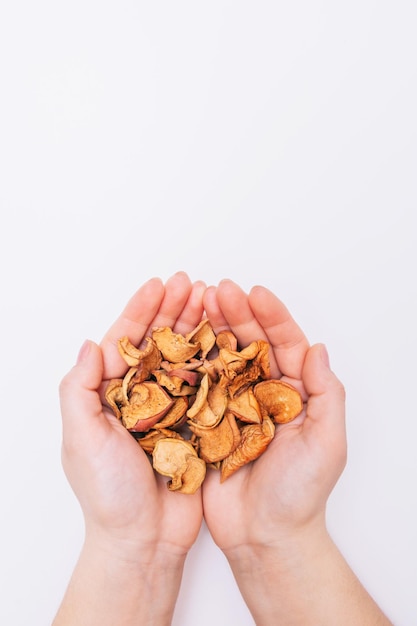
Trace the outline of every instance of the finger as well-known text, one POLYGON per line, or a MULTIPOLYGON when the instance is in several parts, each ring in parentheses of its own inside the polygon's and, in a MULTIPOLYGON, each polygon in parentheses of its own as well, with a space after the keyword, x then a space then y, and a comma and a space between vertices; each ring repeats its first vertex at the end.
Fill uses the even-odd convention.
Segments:
MULTIPOLYGON (((217 288, 215 296, 210 293, 210 299, 206 306, 206 311, 211 320, 210 311, 213 316, 216 324, 216 333, 223 329, 227 325, 236 337, 240 347, 244 347, 248 345, 253 341, 260 339, 268 341, 267 334, 255 316, 249 302, 248 295, 235 283, 228 279, 220 282, 217 288), (208 311, 207 305, 210 307, 208 311)), ((275 358, 274 352, 271 348, 270 352, 271 374, 274 378, 280 374, 275 358)))
POLYGON ((126 364, 119 353, 117 345, 119 339, 124 336, 128 336, 133 345, 139 345, 143 339, 149 326, 156 315, 164 298, 165 290, 162 281, 158 278, 152 278, 139 288, 129 301, 119 317, 106 333, 100 344, 103 354, 104 365, 103 375, 106 380, 122 376, 126 371, 126 364))
POLYGON ((219 308, 230 328, 236 336, 240 345, 244 346, 256 339, 266 339, 266 335, 262 327, 255 318, 249 303, 248 295, 233 281, 227 279, 221 281, 217 288, 216 294, 219 308))
POLYGON ((272 347, 277 364, 281 373, 291 378, 300 379, 305 356, 309 346, 308 340, 289 312, 285 305, 267 288, 260 286, 254 286, 249 293, 249 304, 258 324, 263 328, 267 338, 272 347))
POLYGON ((229 326, 219 306, 217 298, 217 288, 214 286, 209 286, 206 290, 204 295, 203 300, 204 309, 212 327, 215 333, 217 335, 220 331, 229 329, 229 326))
POLYGON ((95 429, 99 422, 108 423, 102 416, 102 406, 98 392, 99 387, 102 379, 103 365, 102 353, 98 345, 91 341, 86 341, 81 348, 76 365, 70 370, 62 380, 59 388, 64 440, 68 443, 82 440, 78 433, 83 433, 91 426, 95 429))
POLYGON ((156 315, 152 319, 147 330, 148 336, 151 332, 153 327, 168 327, 173 328, 177 320, 185 306, 192 290, 192 282, 186 273, 181 271, 169 278, 165 285, 165 294, 156 315))
POLYGON ((303 369, 303 378, 305 389, 309 395, 306 418, 304 422, 304 429, 308 432, 312 432, 316 435, 319 431, 321 441, 330 441, 331 444, 339 447, 342 458, 345 453, 345 388, 330 368, 327 350, 323 344, 316 344, 309 349, 306 356, 303 369))
POLYGON ((204 281, 196 281, 193 285, 187 301, 174 326, 174 331, 184 335, 194 329, 202 319, 204 311, 203 298, 206 288, 204 281))

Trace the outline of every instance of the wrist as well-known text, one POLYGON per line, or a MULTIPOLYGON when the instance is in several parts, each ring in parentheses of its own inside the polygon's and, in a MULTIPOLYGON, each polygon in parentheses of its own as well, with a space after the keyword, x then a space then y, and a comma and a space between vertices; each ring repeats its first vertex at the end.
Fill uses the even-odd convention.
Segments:
POLYGON ((148 577, 151 571, 157 574, 161 571, 167 573, 171 571, 175 574, 182 571, 187 553, 183 547, 167 542, 159 540, 150 540, 145 537, 141 540, 127 536, 123 532, 115 531, 110 532, 87 524, 83 550, 88 552, 96 558, 102 558, 115 564, 118 568, 137 573, 145 572, 148 577))
MULTIPOLYGON (((305 526, 277 531, 276 537, 264 542, 248 543, 234 547, 224 552, 243 597, 257 624, 261 626, 280 622, 286 618, 285 607, 289 604, 295 607, 299 604, 298 600, 300 589, 307 589, 322 566, 323 560, 334 548, 334 544, 327 531, 325 524, 320 518, 305 526)), ((294 618, 294 624, 307 624, 303 614, 298 621, 294 618)))
POLYGON ((306 525, 276 530, 275 536, 270 535, 261 540, 257 537, 256 541, 251 540, 224 550, 224 554, 234 571, 239 570, 253 572, 253 568, 266 569, 279 569, 284 574, 289 570, 296 569, 300 561, 304 563, 306 558, 313 559, 320 554, 328 545, 333 543, 327 531, 324 520, 320 517, 306 525))
POLYGON ((295 528, 291 532, 278 533, 274 541, 237 546, 224 553, 228 559, 243 597, 257 626, 268 626, 272 624, 285 624, 293 626, 332 626, 336 622, 341 626, 350 626, 354 624, 391 624, 383 614, 357 578, 327 532, 324 520, 319 518, 306 525, 295 528))
POLYGON ((112 626, 116 623, 126 625, 167 626, 171 623, 181 582, 184 563, 186 554, 177 554, 163 545, 148 545, 138 546, 134 542, 111 537, 99 530, 94 533, 91 528, 87 531, 82 551, 68 588, 65 598, 54 622, 54 626, 66 626, 87 623, 93 626, 112 626))

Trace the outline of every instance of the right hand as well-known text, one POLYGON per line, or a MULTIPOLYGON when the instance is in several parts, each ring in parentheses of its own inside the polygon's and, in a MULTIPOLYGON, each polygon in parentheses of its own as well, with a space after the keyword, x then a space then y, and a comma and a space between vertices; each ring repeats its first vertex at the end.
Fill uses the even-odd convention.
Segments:
POLYGON ((109 549, 127 548, 127 553, 148 560, 154 552, 162 552, 167 556, 183 558, 197 537, 202 521, 201 490, 191 496, 170 492, 163 477, 156 475, 146 455, 131 435, 103 402, 103 391, 109 379, 122 377, 128 368, 117 350, 117 340, 127 334, 134 344, 139 346, 152 327, 168 325, 181 333, 189 332, 200 322, 203 311, 202 301, 205 285, 201 282, 191 283, 187 275, 178 272, 164 286, 159 279, 153 279, 144 284, 131 299, 120 316, 107 333, 99 346, 93 342, 87 342, 81 352, 78 362, 62 380, 60 390, 63 425, 62 461, 67 477, 81 505, 86 523, 87 539, 101 539, 109 549))

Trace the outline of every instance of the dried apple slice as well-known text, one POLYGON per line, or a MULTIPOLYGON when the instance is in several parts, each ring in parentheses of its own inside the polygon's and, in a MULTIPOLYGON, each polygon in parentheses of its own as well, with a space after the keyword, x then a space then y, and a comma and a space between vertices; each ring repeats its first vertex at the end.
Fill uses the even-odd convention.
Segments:
POLYGON ((203 482, 206 474, 206 465, 205 461, 197 456, 198 455, 192 456, 191 455, 187 457, 187 467, 181 478, 181 486, 177 491, 186 494, 194 494, 203 482))
POLYGON ((190 430, 198 436, 198 451, 200 458, 209 463, 215 463, 224 459, 236 448, 240 439, 240 432, 232 413, 227 413, 220 423, 213 428, 202 427, 197 424, 189 423, 190 430))
POLYGON ((179 377, 169 375, 163 368, 158 370, 154 370, 152 373, 159 385, 165 388, 168 392, 172 394, 177 393, 179 394, 184 383, 183 379, 179 377))
POLYGON ((291 421, 303 410, 303 402, 301 396, 297 390, 290 384, 278 379, 272 379, 257 383, 254 387, 254 394, 260 405, 263 412, 271 417, 276 423, 283 424, 291 421))
POLYGON ((187 417, 194 418, 202 409, 205 405, 207 401, 207 397, 209 389, 210 383, 209 375, 205 374, 202 379, 199 387, 194 401, 192 405, 187 412, 187 417))
POLYGON ((135 377, 138 371, 138 367, 130 367, 128 371, 125 375, 123 379, 122 387, 126 405, 129 401, 129 393, 133 385, 139 382, 135 377))
POLYGON ((169 438, 160 438, 155 447, 153 454, 153 465, 155 470, 162 475, 171 477, 180 471, 183 471, 186 465, 186 460, 187 456, 192 455, 196 456, 195 450, 191 443, 182 439, 173 441, 169 438))
POLYGON ((223 416, 227 406, 227 390, 219 384, 215 384, 209 388, 204 402, 202 403, 198 398, 198 410, 195 409, 196 401, 187 412, 187 417, 191 418, 196 423, 202 426, 211 428, 219 424, 223 416))
POLYGON ((229 384, 228 389, 230 396, 233 397, 238 394, 243 390, 261 380, 270 378, 269 351, 269 344, 262 340, 252 342, 247 348, 241 351, 241 356, 247 359, 243 370, 238 373, 229 384))
POLYGON ((265 379, 270 378, 269 355, 269 344, 263 340, 258 340, 252 342, 246 347, 240 351, 232 350, 226 347, 220 347, 218 357, 212 361, 219 375, 229 381, 229 390, 232 395, 236 394, 241 388, 253 383, 260 379, 265 379))
POLYGON ((201 344, 188 342, 183 335, 174 333, 172 329, 168 327, 162 327, 152 329, 152 338, 165 359, 173 363, 178 363, 189 360, 191 358, 198 352, 201 344))
POLYGON ((127 336, 125 336, 118 341, 118 348, 119 352, 123 358, 130 367, 138 367, 141 373, 137 376, 138 382, 146 380, 152 371, 159 368, 162 360, 162 355, 151 337, 146 337, 147 346, 144 350, 140 350, 133 345, 127 336))
POLYGON ((257 400, 251 387, 249 387, 236 397, 228 400, 227 407, 236 417, 245 422, 256 423, 261 423, 262 419, 261 409, 257 400))
POLYGON ((264 421, 260 424, 251 424, 244 426, 241 430, 241 438, 240 442, 234 451, 222 461, 221 468, 221 482, 223 482, 240 468, 248 463, 257 459, 266 449, 274 436, 275 427, 272 421, 269 417, 265 417, 264 421))
POLYGON ((237 339, 233 332, 225 330, 221 331, 217 334, 216 340, 216 344, 219 349, 223 348, 232 351, 237 351, 237 339))
POLYGON ((233 380, 237 373, 240 373, 245 368, 247 361, 241 354, 240 352, 236 351, 229 350, 228 348, 222 348, 219 350, 219 354, 216 360, 219 362, 219 367, 218 365, 219 372, 223 373, 229 380, 233 380))
POLYGON ((129 396, 129 403, 121 407, 121 414, 123 423, 127 429, 137 432, 147 431, 168 412, 173 403, 173 399, 155 382, 148 381, 134 385, 129 396))
POLYGON ((210 351, 214 346, 216 341, 216 336, 213 331, 210 323, 208 319, 203 319, 194 330, 187 334, 185 338, 187 342, 198 343, 200 344, 200 355, 202 359, 205 359, 210 351))
POLYGON ((193 387, 197 386, 201 380, 201 376, 199 372, 187 368, 181 367, 183 368, 177 368, 170 370, 169 375, 171 377, 175 377, 180 379, 185 382, 189 385, 193 387))
POLYGON ((153 451, 157 441, 163 438, 181 438, 181 436, 176 432, 167 428, 160 429, 156 430, 153 427, 146 435, 137 440, 139 444, 145 452, 151 455, 153 451))
POLYGON ((120 408, 125 402, 125 397, 123 391, 123 379, 111 379, 108 384, 105 393, 105 399, 111 408, 116 417, 119 419, 121 418, 121 413, 120 408))
POLYGON ((157 441, 152 454, 153 458, 153 468, 160 474, 172 478, 168 483, 168 489, 182 493, 186 493, 190 494, 195 493, 202 483, 205 477, 206 471, 206 465, 204 461, 198 457, 193 445, 189 442, 182 439, 162 438, 157 441))
POLYGON ((120 354, 125 361, 130 367, 134 367, 139 364, 142 353, 140 350, 133 345, 127 336, 121 337, 118 342, 118 349, 120 354))
POLYGON ((158 429, 162 429, 175 428, 181 426, 186 420, 186 413, 188 406, 188 400, 184 395, 179 397, 175 398, 173 405, 162 419, 156 423, 154 427, 158 429))

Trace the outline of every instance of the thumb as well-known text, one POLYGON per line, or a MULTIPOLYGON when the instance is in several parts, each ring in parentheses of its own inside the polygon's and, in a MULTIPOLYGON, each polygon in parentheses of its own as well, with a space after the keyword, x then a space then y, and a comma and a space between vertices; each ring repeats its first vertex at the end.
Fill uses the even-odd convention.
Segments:
POLYGON ((88 426, 89 418, 98 418, 102 413, 102 406, 98 391, 103 376, 103 362, 102 353, 98 345, 92 341, 86 340, 80 350, 77 361, 73 368, 65 375, 60 384, 59 390, 64 436, 69 432, 75 433, 80 426, 84 429, 88 426))
POLYGON ((336 437, 339 441, 344 436, 345 426, 345 390, 343 385, 330 368, 328 353, 324 344, 315 344, 307 352, 303 367, 303 383, 309 397, 306 420, 308 420, 324 431, 328 435, 336 437))

